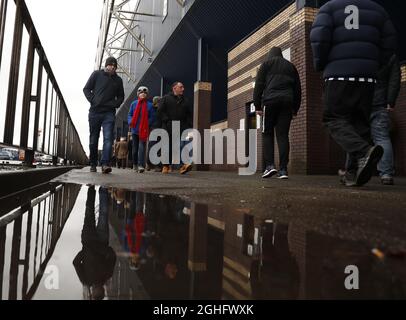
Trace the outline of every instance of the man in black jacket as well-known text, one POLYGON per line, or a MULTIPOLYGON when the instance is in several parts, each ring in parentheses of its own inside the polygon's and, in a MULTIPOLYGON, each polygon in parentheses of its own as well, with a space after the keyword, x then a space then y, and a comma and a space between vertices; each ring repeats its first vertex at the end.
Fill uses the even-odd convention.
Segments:
POLYGON ((270 50, 268 58, 260 67, 256 79, 254 93, 254 103, 258 114, 263 116, 263 144, 265 163, 265 171, 262 177, 267 178, 272 176, 278 173, 274 164, 274 132, 276 129, 280 160, 280 168, 278 176, 281 179, 288 179, 288 167, 290 146, 289 143, 289 133, 292 117, 297 115, 301 102, 301 85, 299 75, 295 66, 290 62, 283 58, 281 48, 275 47, 270 50))
POLYGON ((89 143, 91 172, 96 172, 98 153, 98 142, 101 128, 103 128, 103 150, 101 162, 102 166, 102 172, 107 174, 111 172, 110 161, 112 153, 113 135, 116 109, 120 107, 124 99, 123 80, 116 74, 117 64, 117 60, 113 57, 108 57, 105 64, 105 69, 93 72, 83 90, 87 99, 91 104, 89 112, 90 141, 89 143))
MULTIPOLYGON (((159 103, 157 115, 160 120, 163 129, 167 131, 170 139, 169 155, 170 163, 164 163, 163 166, 162 173, 166 174, 171 172, 172 158, 172 122, 176 121, 180 121, 180 135, 185 130, 192 128, 192 108, 187 98, 183 96, 184 90, 184 85, 180 82, 175 82, 172 86, 172 92, 162 98, 159 103)), ((180 174, 184 174, 192 169, 192 164, 183 164, 181 160, 180 174)), ((180 141, 180 156, 185 143, 180 141)))
POLYGON ((333 138, 346 152, 350 154, 352 167, 348 168, 345 179, 347 186, 361 186, 365 184, 371 179, 373 171, 383 154, 383 148, 379 146, 373 146, 369 143, 370 137, 370 120, 375 84, 379 67, 393 55, 397 45, 395 29, 386 11, 378 4, 369 0, 332 0, 322 6, 313 25, 310 37, 313 52, 314 66, 317 71, 324 71, 325 87, 325 108, 323 120, 333 138))

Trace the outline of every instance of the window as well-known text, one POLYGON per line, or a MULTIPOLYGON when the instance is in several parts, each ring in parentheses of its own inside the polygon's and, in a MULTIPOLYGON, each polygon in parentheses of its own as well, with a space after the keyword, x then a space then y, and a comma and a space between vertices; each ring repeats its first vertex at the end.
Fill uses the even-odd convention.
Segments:
POLYGON ((163 3, 163 16, 162 21, 164 21, 168 14, 168 0, 164 0, 163 3))

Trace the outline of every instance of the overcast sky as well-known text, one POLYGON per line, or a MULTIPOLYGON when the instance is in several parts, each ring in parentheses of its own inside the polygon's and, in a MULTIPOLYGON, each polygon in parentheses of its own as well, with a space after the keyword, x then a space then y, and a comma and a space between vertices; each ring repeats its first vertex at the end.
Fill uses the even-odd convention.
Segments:
POLYGON ((89 104, 83 94, 83 88, 94 68, 102 9, 104 0, 26 0, 28 8, 49 61, 65 100, 75 126, 80 136, 84 148, 88 155, 89 130, 88 125, 88 114, 89 104))

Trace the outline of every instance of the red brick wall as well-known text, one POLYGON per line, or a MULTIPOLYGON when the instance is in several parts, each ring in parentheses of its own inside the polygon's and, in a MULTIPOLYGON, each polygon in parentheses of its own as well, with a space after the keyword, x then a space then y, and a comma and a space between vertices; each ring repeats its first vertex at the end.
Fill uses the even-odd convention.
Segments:
MULTIPOLYGON (((302 83, 302 105, 298 116, 292 123, 290 135, 291 148, 289 169, 291 173, 312 174, 336 174, 339 168, 343 168, 345 161, 345 155, 343 151, 331 138, 322 121, 324 107, 323 96, 323 88, 324 82, 321 74, 314 71, 312 52, 309 38, 313 19, 317 13, 316 9, 306 8, 296 12, 291 7, 277 17, 271 20, 266 27, 256 31, 247 40, 229 52, 228 124, 229 128, 236 129, 240 128, 240 120, 246 116, 245 110, 246 103, 252 100, 253 89, 249 86, 254 80, 256 73, 255 67, 259 65, 266 57, 266 52, 262 49, 270 43, 276 43, 284 49, 291 48, 291 62, 297 67, 302 83)), ((402 88, 394 118, 395 127, 394 144, 397 174, 406 175, 406 69, 406 65, 403 69, 403 77, 402 88)), ((258 129, 258 159, 257 166, 258 170, 262 170, 263 166, 262 140, 261 131, 258 129)), ((276 146, 275 159, 276 165, 278 165, 278 152, 276 146)))

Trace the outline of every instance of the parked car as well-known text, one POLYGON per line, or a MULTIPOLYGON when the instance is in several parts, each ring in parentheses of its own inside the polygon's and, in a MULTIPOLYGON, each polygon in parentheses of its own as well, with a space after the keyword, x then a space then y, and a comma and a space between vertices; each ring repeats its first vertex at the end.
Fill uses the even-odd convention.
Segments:
POLYGON ((13 156, 10 152, 2 150, 0 150, 0 160, 13 160, 13 156))
POLYGON ((41 162, 44 163, 52 163, 53 159, 54 158, 50 155, 45 155, 41 156, 41 162))

